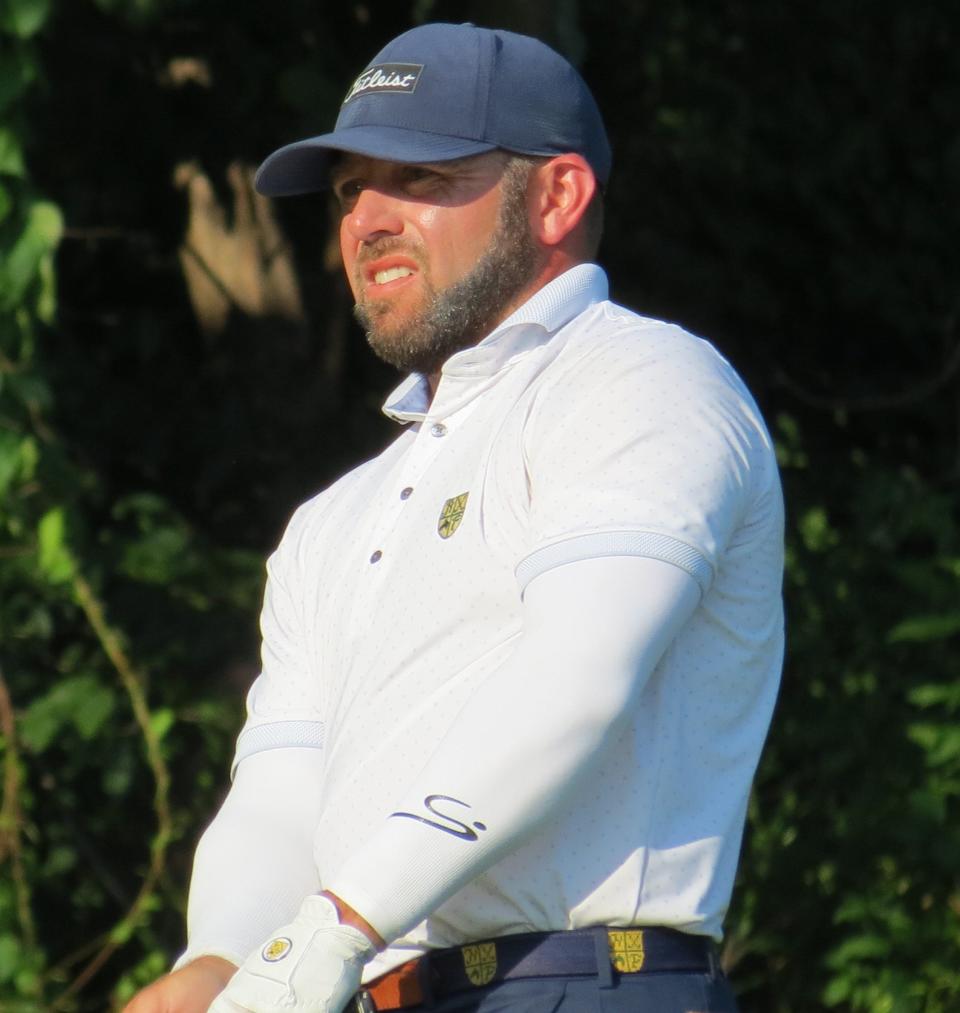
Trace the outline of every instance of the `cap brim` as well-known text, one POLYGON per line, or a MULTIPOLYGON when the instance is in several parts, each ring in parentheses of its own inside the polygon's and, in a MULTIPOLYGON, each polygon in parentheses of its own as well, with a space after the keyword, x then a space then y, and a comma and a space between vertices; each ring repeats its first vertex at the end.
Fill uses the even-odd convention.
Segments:
POLYGON ((332 151, 342 151, 395 162, 412 163, 449 161, 494 150, 496 146, 491 143, 384 126, 356 126, 292 143, 279 149, 266 158, 256 174, 255 185, 257 191, 266 196, 289 196, 325 190, 328 186, 329 156, 332 151))

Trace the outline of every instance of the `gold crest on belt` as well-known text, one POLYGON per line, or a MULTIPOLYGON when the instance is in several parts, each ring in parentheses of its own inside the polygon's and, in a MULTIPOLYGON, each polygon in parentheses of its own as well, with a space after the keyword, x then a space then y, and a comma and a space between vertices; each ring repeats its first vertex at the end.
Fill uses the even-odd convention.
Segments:
POLYGON ((496 974, 497 966, 496 943, 490 942, 472 945, 465 945, 461 947, 465 970, 468 978, 473 985, 479 987, 490 983, 496 974))
POLYGON ((613 968, 622 973, 634 973, 641 970, 644 964, 645 956, 642 930, 609 930, 608 935, 610 958, 613 968))
POLYGON ((439 519, 437 529, 441 538, 446 539, 451 537, 457 530, 464 515, 469 493, 464 493, 447 499, 443 505, 439 519))

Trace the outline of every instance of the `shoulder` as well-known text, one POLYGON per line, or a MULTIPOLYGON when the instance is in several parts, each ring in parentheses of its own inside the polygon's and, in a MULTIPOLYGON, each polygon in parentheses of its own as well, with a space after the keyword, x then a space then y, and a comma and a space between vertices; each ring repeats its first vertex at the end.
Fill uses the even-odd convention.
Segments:
POLYGON ((676 324, 640 315, 606 300, 592 305, 555 336, 562 342, 549 366, 540 373, 525 414, 525 450, 534 467, 539 460, 568 471, 577 457, 587 460, 607 455, 619 462, 632 461, 635 474, 676 482, 685 473, 702 486, 712 476, 715 484, 749 496, 777 486, 778 478, 772 441, 758 406, 740 376, 712 344, 676 324))
POLYGON ((593 304, 559 333, 564 346, 559 358, 579 383, 603 380, 626 375, 636 380, 645 379, 656 382, 666 376, 674 375, 688 384, 716 380, 742 387, 742 382, 731 365, 709 341, 692 333, 676 323, 642 315, 616 303, 607 300, 593 304))
POLYGON ((309 566, 314 553, 324 544, 324 539, 331 529, 341 531, 343 514, 349 515, 369 500, 380 483, 385 469, 389 468, 406 434, 402 434, 400 438, 389 445, 381 454, 353 468, 331 484, 297 507, 286 526, 276 550, 271 554, 269 565, 272 569, 309 566))
POLYGON ((735 369, 710 342, 674 323, 642 315, 608 300, 592 304, 555 335, 558 347, 549 367, 538 378, 536 394, 537 408, 549 414, 574 411, 582 417, 621 417, 624 412, 656 415, 676 423, 687 417, 721 414, 741 417, 765 436, 765 427, 754 399, 735 369))

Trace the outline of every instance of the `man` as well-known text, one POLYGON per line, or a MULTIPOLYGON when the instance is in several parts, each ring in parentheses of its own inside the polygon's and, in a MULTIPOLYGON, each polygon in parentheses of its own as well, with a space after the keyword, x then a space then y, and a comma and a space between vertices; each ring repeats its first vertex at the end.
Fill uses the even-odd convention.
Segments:
POLYGON ((270 563, 263 615, 263 671, 251 690, 230 795, 199 846, 191 889, 189 945, 176 970, 131 1002, 130 1013, 372 1009, 719 1012, 737 1008, 715 956, 737 860, 749 787, 773 706, 781 661, 782 504, 774 456, 756 405, 729 366, 705 341, 607 302, 605 275, 593 264, 610 152, 600 115, 582 79, 561 57, 531 38, 469 26, 425 25, 390 42, 350 88, 334 131, 275 151, 257 174, 260 192, 284 196, 331 186, 341 208, 341 250, 360 319, 377 354, 409 373, 384 410, 405 427, 394 444, 298 510, 270 563))

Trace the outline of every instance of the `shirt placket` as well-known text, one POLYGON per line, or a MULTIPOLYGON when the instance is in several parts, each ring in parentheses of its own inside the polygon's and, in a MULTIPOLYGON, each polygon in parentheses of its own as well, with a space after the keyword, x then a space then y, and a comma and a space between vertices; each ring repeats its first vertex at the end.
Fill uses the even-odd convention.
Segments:
POLYGON ((396 470, 379 516, 366 535, 369 540, 361 559, 367 573, 361 575, 356 600, 358 614, 365 617, 364 622, 372 622, 376 612, 375 603, 393 568, 392 552, 395 542, 395 534, 407 511, 416 506, 417 488, 428 471, 435 466, 457 432, 461 430, 476 406, 475 401, 454 410, 448 416, 439 405, 425 417, 413 443, 396 470))

